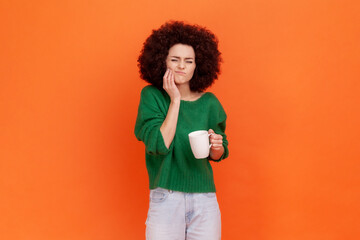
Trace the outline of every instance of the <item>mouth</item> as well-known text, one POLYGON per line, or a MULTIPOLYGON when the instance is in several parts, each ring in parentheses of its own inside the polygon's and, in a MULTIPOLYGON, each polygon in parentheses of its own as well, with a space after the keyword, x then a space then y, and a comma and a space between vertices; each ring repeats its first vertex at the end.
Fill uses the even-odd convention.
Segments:
POLYGON ((186 75, 186 73, 184 72, 179 71, 175 71, 175 73, 182 75, 186 75))

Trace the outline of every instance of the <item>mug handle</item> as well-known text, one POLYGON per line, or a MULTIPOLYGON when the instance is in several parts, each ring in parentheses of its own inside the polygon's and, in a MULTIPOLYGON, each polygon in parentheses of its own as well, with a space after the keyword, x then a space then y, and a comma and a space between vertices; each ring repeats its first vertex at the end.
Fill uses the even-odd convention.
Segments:
MULTIPOLYGON (((208 133, 208 137, 209 137, 215 133, 210 133, 209 135, 208 133)), ((210 144, 209 146, 209 150, 211 148, 212 144, 210 144)))

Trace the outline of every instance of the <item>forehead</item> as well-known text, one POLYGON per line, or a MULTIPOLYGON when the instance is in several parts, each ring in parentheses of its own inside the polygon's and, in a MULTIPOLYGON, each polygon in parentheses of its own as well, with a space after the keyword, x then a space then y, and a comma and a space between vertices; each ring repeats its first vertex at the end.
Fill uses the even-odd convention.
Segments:
POLYGON ((195 53, 193 47, 189 45, 181 44, 174 44, 169 50, 169 56, 175 56, 187 58, 195 58, 195 53))

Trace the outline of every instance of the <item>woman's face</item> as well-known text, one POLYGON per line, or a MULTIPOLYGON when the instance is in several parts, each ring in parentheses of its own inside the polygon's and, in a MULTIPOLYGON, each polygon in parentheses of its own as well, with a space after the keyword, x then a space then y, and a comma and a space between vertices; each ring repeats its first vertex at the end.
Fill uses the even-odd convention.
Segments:
POLYGON ((189 84, 189 81, 192 79, 196 65, 195 62, 195 53, 193 47, 188 45, 180 44, 180 43, 172 46, 169 50, 168 57, 167 55, 166 62, 167 68, 168 68, 174 71, 175 79, 175 83, 179 85, 182 84, 189 84))

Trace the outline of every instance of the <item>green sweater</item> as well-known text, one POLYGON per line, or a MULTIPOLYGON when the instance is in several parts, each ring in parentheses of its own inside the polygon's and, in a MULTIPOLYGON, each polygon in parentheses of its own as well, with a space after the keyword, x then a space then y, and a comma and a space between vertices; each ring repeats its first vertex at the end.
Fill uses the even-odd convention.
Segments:
POLYGON ((187 101, 181 100, 177 126, 175 136, 169 148, 166 147, 161 133, 160 128, 167 114, 170 103, 170 98, 164 90, 160 90, 150 85, 143 88, 141 96, 135 128, 135 134, 138 140, 143 141, 145 145, 146 164, 149 178, 150 190, 159 187, 171 190, 185 192, 216 192, 212 168, 208 158, 202 159, 196 159, 191 150, 188 135, 191 131, 212 129, 218 134, 223 135, 223 145, 225 150, 223 156, 218 161, 225 159, 228 155, 228 142, 225 134, 226 118, 226 113, 218 100, 213 93, 207 92, 198 99, 194 101, 187 101))

